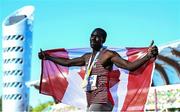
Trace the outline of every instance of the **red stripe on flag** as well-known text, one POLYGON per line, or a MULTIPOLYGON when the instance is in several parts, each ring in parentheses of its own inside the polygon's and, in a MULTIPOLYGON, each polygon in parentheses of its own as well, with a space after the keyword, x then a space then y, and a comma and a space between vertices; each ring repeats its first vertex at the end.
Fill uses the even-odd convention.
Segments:
MULTIPOLYGON (((122 110, 123 111, 129 111, 131 110, 136 111, 134 110, 140 111, 144 111, 144 108, 146 101, 151 81, 151 77, 153 66, 153 62, 151 61, 149 61, 146 63, 138 69, 137 70, 133 72, 129 72, 128 84, 127 91, 128 91, 126 96, 122 110)), ((132 62, 136 60, 140 56, 138 55, 139 51, 140 51, 144 53, 148 50, 146 49, 142 48, 144 49, 128 49, 128 53, 126 54, 129 56, 127 60, 132 62)))
MULTIPOLYGON (((64 67, 47 60, 43 60, 42 63, 42 67, 40 87, 40 93, 52 96, 58 101, 62 101, 61 100, 63 97, 68 85, 66 78, 65 74, 66 76, 68 73, 68 67, 64 67)), ((44 51, 48 54, 52 56, 59 57, 69 58, 68 57, 68 52, 64 49, 57 49, 53 50, 50 50, 44 51)))

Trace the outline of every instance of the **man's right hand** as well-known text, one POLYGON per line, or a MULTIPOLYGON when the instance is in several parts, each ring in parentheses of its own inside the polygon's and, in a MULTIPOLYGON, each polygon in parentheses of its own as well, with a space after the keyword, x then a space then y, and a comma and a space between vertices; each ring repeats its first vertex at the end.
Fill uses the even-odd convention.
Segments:
POLYGON ((46 53, 41 50, 43 49, 40 49, 40 52, 38 54, 39 59, 41 59, 46 60, 47 56, 47 54, 46 53))

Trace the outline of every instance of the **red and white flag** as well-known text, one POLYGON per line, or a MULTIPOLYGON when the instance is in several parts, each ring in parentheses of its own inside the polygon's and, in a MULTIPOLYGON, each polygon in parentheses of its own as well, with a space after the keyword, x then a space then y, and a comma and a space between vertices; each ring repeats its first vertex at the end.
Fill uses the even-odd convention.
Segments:
MULTIPOLYGON (((151 84, 152 75, 154 67, 154 60, 150 60, 133 72, 113 66, 113 70, 109 74, 110 80, 109 82, 111 95, 108 97, 111 97, 114 106, 113 109, 114 112, 119 111, 142 111, 144 110, 149 88, 151 84)), ((71 105, 76 107, 85 109, 87 107, 86 94, 81 85, 85 74, 85 67, 66 67, 56 64, 51 61, 47 60, 42 60, 42 67, 40 87, 40 93, 52 96, 55 100, 65 104, 71 105)), ((119 53, 121 57, 127 60, 132 62, 136 60, 141 58, 147 54, 147 48, 107 48, 115 51, 119 53)), ((57 49, 44 51, 52 56, 59 57, 70 58, 81 57, 84 53, 91 52, 91 48, 80 48, 76 49, 57 49)))

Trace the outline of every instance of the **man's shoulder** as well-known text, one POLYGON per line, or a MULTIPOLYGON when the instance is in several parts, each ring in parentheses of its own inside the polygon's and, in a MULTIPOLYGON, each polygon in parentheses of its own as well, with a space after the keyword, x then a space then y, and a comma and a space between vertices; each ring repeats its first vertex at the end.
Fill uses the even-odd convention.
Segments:
POLYGON ((91 53, 89 52, 86 53, 82 56, 86 57, 91 55, 91 53))
POLYGON ((107 49, 105 50, 105 54, 106 54, 110 56, 114 56, 117 52, 113 50, 107 49))
POLYGON ((115 51, 110 49, 106 49, 105 52, 108 53, 113 54, 117 52, 115 51))

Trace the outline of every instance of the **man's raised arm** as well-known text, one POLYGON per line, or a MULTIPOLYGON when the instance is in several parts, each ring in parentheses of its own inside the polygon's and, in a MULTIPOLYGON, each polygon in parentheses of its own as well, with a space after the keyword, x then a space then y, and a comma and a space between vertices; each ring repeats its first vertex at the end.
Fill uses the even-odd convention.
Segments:
POLYGON ((72 66, 84 66, 85 64, 85 56, 86 54, 83 55, 83 56, 76 58, 72 59, 57 57, 53 57, 49 55, 41 50, 42 51, 38 53, 38 55, 39 59, 43 59, 53 61, 53 62, 63 66, 69 66, 67 67, 72 66))
POLYGON ((148 50, 147 56, 146 54, 144 57, 133 62, 130 62, 122 58, 121 58, 119 54, 115 52, 113 52, 113 57, 112 55, 111 61, 117 66, 121 68, 127 69, 128 70, 133 71, 140 67, 141 66, 150 59, 153 58, 155 58, 158 54, 158 48, 155 46, 151 47, 151 45, 148 50))

